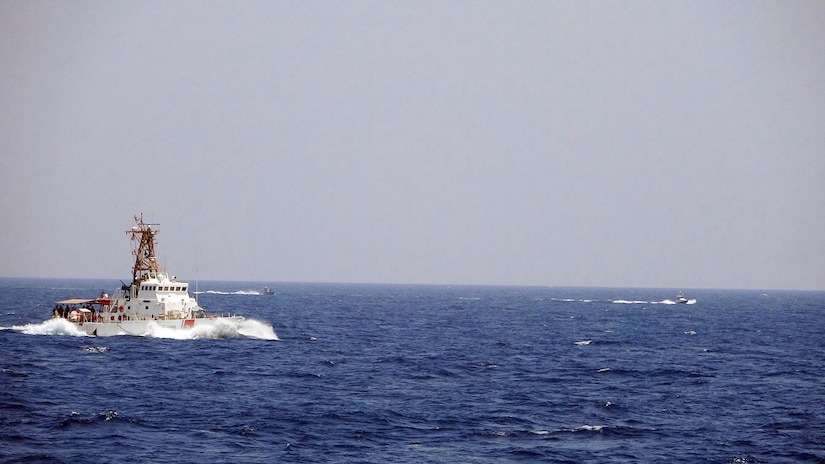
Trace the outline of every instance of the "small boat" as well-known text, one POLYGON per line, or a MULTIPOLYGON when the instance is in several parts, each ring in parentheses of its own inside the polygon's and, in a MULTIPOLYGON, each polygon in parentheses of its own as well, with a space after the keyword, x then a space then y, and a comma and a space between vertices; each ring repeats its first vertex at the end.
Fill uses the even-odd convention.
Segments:
POLYGON ((189 285, 162 271, 155 255, 156 236, 160 230, 152 227, 159 225, 145 223, 142 216, 135 216, 135 226, 126 232, 136 244, 133 251, 135 258, 131 284, 124 284, 110 297, 105 292, 96 298, 74 298, 57 301, 53 311, 53 318, 64 318, 89 335, 105 336, 120 335, 144 335, 150 333, 153 325, 167 329, 188 329, 220 325, 227 325, 238 328, 244 317, 234 315, 209 315, 189 293, 189 285))
POLYGON ((676 296, 676 298, 675 302, 678 304, 687 304, 690 300, 684 296, 683 292, 679 291, 676 296))
POLYGON ((273 291, 268 287, 264 286, 260 292, 263 295, 274 295, 274 291, 273 291))

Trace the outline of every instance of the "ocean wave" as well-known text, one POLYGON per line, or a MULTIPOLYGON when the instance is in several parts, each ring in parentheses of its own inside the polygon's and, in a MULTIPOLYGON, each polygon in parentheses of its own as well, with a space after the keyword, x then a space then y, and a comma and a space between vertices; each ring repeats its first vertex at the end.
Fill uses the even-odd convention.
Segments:
POLYGON ((138 419, 126 417, 115 411, 112 410, 90 416, 84 416, 76 411, 72 411, 69 415, 69 417, 59 422, 58 427, 61 428, 66 428, 76 426, 80 426, 91 425, 109 422, 120 423, 137 423, 138 419))
MULTIPOLYGON (((761 462, 817 462, 822 408, 816 394, 825 365, 820 344, 823 292, 787 292, 781 298, 754 298, 754 291, 702 291, 703 305, 632 304, 633 299, 657 302, 673 295, 656 289, 484 289, 482 302, 458 301, 477 294, 443 288, 288 284, 277 297, 203 295, 205 307, 249 318, 237 327, 200 336, 237 338, 181 341, 139 337, 87 338, 30 336, 10 328, 44 320, 51 308, 22 302, 62 299, 62 292, 3 289, 0 302, 18 313, 1 321, 0 344, 6 356, 0 368, 0 383, 7 386, 1 411, 9 446, 0 446, 1 462, 107 462, 126 453, 135 461, 152 462, 159 456, 170 462, 350 462, 360 460, 406 464, 422 462, 708 462, 750 464, 761 462), (283 343, 253 339, 276 326, 283 343), (735 399, 736 414, 713 414, 730 406, 735 399), (551 296, 575 298, 573 302, 550 302, 551 296)), ((203 290, 256 289, 256 283, 201 285, 203 290)))

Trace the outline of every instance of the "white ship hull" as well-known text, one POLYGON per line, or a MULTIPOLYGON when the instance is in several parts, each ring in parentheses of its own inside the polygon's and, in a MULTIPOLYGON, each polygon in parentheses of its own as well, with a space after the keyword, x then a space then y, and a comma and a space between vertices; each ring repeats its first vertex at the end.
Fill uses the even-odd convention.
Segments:
POLYGON ((224 328, 236 330, 245 319, 240 316, 218 316, 201 318, 166 320, 134 320, 118 322, 93 322, 73 323, 82 331, 91 336, 108 336, 127 335, 140 336, 151 335, 160 330, 180 330, 184 331, 204 329, 224 328))

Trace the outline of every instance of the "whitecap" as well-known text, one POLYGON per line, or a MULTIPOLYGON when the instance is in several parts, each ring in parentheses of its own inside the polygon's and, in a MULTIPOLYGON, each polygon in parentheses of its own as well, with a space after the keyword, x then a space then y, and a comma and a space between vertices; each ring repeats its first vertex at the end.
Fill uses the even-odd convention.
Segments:
POLYGON ((104 346, 87 346, 83 348, 85 352, 90 353, 103 353, 107 351, 108 351, 108 347, 104 346))
POLYGON ((576 341, 575 344, 580 346, 584 346, 589 345, 592 343, 592 340, 583 340, 579 341, 576 341))
POLYGON ((572 430, 574 431, 589 431, 601 433, 602 431, 605 427, 604 425, 583 425, 575 429, 572 430))

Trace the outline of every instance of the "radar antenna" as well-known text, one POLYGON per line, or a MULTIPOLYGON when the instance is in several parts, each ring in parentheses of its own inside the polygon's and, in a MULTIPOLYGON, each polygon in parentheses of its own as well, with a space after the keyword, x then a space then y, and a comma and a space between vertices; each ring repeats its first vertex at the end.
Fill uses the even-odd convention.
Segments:
POLYGON ((151 277, 157 278, 159 267, 154 249, 156 242, 155 237, 160 230, 151 228, 160 224, 155 223, 145 223, 143 220, 143 213, 139 216, 134 216, 136 225, 130 230, 126 231, 127 234, 131 234, 131 240, 136 243, 132 253, 135 257, 135 263, 133 267, 133 279, 132 283, 136 284, 151 277))

